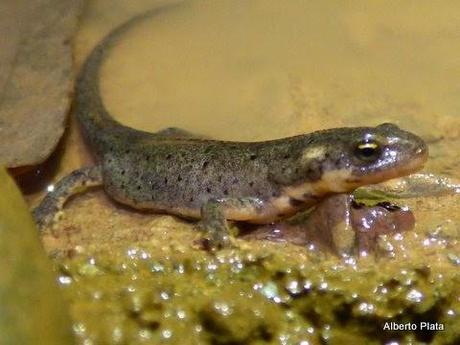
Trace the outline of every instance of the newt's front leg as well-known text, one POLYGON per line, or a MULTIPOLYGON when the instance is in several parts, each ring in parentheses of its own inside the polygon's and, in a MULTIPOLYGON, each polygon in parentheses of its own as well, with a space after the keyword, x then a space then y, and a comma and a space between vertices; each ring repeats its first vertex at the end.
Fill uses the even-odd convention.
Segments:
POLYGON ((230 233, 227 221, 228 216, 238 214, 240 218, 245 218, 246 214, 248 219, 251 215, 259 213, 263 208, 263 203, 260 199, 248 197, 246 198, 227 198, 211 199, 204 204, 201 209, 201 226, 205 233, 205 237, 211 250, 235 246, 233 239, 230 233))
POLYGON ((59 181, 52 192, 48 193, 39 205, 33 211, 33 216, 38 227, 42 229, 51 224, 54 220, 59 211, 61 211, 66 201, 73 195, 81 192, 90 187, 102 185, 102 175, 100 166, 96 166, 92 167, 88 167, 76 170, 59 181))

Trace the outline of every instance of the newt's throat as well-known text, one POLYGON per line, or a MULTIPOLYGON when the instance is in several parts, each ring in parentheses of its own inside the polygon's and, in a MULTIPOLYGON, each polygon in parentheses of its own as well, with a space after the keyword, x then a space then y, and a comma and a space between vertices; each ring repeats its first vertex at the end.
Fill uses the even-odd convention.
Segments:
POLYGON ((325 171, 319 180, 312 182, 306 182, 293 186, 287 187, 283 190, 288 196, 296 200, 308 202, 312 199, 316 199, 331 193, 343 193, 352 191, 360 185, 351 179, 352 173, 351 169, 339 169, 326 172, 325 171))

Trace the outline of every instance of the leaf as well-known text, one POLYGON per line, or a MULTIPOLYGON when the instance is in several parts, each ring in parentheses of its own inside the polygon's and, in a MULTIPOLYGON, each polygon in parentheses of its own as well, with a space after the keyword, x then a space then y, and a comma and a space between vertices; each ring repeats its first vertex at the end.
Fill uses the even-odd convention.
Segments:
POLYGON ((40 243, 37 230, 25 202, 13 181, 8 175, 4 168, 0 168, 0 249, 2 256, 0 263, 0 344, 72 344, 72 338, 71 325, 67 309, 57 285, 56 278, 51 269, 51 263, 48 259, 40 243))
POLYGON ((0 29, 3 37, 0 42, 0 165, 15 167, 33 165, 43 162, 54 150, 64 131, 66 118, 70 105, 70 96, 73 85, 73 77, 71 47, 69 43, 77 24, 77 19, 82 7, 82 1, 66 0, 43 0, 30 2, 7 2, 1 5, 0 18, 6 20, 0 29))

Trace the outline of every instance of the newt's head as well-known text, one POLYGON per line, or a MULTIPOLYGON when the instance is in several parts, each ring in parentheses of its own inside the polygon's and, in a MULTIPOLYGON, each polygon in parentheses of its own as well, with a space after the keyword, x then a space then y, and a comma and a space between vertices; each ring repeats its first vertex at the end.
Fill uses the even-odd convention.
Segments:
POLYGON ((332 193, 349 192, 362 185, 373 184, 390 179, 407 175, 422 168, 428 157, 428 149, 424 141, 420 137, 403 130, 392 124, 386 123, 375 127, 340 128, 316 132, 310 135, 296 137, 291 144, 289 162, 283 162, 282 169, 275 169, 272 175, 284 188, 288 195, 299 200, 305 199, 308 194, 317 196, 332 193))
POLYGON ((349 164, 352 167, 350 181, 358 183, 362 185, 378 183, 393 178, 404 176, 414 172, 422 168, 428 157, 428 148, 425 142, 419 137, 409 132, 402 130, 395 125, 390 123, 386 123, 378 126, 367 131, 365 129, 357 136, 350 149, 350 159, 349 164))

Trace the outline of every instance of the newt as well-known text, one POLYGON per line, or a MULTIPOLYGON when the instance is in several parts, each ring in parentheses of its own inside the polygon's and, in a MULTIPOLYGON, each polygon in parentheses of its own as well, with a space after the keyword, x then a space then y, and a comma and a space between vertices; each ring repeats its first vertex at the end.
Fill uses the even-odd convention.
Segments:
MULTIPOLYGON (((421 138, 390 123, 381 124, 375 127, 350 127, 329 129, 275 140, 256 142, 239 142, 205 139, 177 128, 170 128, 154 133, 129 128, 116 121, 105 108, 99 89, 99 70, 105 58, 122 35, 141 19, 151 17, 152 11, 129 20, 108 34, 92 51, 83 64, 76 82, 74 110, 85 136, 96 156, 98 164, 75 171, 57 183, 53 192, 48 193, 33 213, 40 228, 49 225, 70 196, 90 186, 103 186, 106 193, 116 201, 137 209, 146 209, 189 218, 201 219, 202 227, 213 249, 228 245, 231 241, 227 220, 254 223, 268 223, 292 215, 313 205, 326 196, 336 193, 348 193, 361 186, 403 176, 419 170, 427 160, 428 152, 427 146, 421 138)), ((159 8, 154 14, 164 10, 159 8)))

